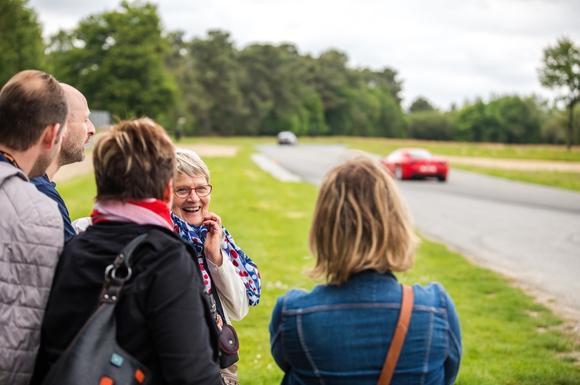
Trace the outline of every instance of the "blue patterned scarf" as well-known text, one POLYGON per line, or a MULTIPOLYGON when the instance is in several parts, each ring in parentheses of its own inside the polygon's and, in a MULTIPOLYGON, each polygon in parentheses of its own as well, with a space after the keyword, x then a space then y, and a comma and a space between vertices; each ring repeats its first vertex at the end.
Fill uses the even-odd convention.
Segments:
MULTIPOLYGON (((244 284, 249 303, 252 306, 258 305, 260 299, 261 285, 261 278, 257 266, 235 243, 229 232, 222 226, 224 237, 224 241, 222 245, 222 249, 225 255, 227 255, 244 284)), ((174 225, 174 229, 180 236, 184 240, 190 243, 194 248, 198 254, 198 258, 197 262, 202 275, 206 292, 211 294, 212 290, 212 284, 209 275, 206 271, 203 255, 204 245, 208 230, 205 226, 195 226, 189 224, 172 212, 171 215, 174 225)))

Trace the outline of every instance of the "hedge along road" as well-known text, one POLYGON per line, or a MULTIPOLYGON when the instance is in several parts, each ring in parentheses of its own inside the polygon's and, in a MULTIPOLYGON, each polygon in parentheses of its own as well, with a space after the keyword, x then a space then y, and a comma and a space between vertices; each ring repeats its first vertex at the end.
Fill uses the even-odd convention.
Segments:
MULTIPOLYGON (((574 322, 576 331, 580 331, 580 239, 580 193, 511 181, 453 169, 446 184, 434 180, 397 182, 411 213, 416 227, 422 234, 445 243, 480 264, 514 279, 516 283, 559 314, 574 322)), ((336 164, 355 155, 355 152, 338 145, 309 145, 287 146, 264 145, 257 148, 268 158, 304 180, 318 185, 327 171, 336 164)))

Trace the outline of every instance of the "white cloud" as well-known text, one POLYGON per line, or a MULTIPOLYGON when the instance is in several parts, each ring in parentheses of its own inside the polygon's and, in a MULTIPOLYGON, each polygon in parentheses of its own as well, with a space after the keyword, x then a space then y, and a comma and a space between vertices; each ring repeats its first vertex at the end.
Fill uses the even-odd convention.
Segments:
MULTIPOLYGON (((536 69, 540 66, 542 50, 562 36, 569 36, 580 44, 580 2, 573 0, 408 0, 404 2, 380 0, 213 0, 162 0, 157 2, 165 29, 186 31, 188 37, 203 37, 208 29, 219 28, 229 32, 239 48, 254 42, 291 42, 297 45, 300 51, 317 54, 329 48, 336 48, 348 53, 351 65, 378 68, 388 66, 397 70, 403 79, 406 104, 419 95, 425 96, 442 108, 479 96, 486 98, 495 93, 541 94, 550 95, 538 82, 536 69)), ((115 6, 117 1, 81 2, 74 0, 33 0, 29 3, 37 10, 48 34, 62 28, 71 28, 82 18, 115 6)))

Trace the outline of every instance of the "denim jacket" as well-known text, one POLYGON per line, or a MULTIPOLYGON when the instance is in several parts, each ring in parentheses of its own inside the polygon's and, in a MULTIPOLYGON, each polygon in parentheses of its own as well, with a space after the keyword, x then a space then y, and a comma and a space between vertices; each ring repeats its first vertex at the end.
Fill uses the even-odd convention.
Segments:
MULTIPOLYGON (((292 290, 278 300, 273 312, 270 328, 270 340, 273 357, 285 374, 282 384, 375 385, 381 372, 399 315, 402 289, 392 273, 383 274, 373 271, 365 271, 353 276, 343 285, 319 285, 309 293, 299 290, 292 290)), ((414 285, 414 305, 408 332, 391 384, 452 384, 457 376, 461 355, 461 339, 459 322, 453 302, 442 286, 437 283, 424 286, 414 285)))

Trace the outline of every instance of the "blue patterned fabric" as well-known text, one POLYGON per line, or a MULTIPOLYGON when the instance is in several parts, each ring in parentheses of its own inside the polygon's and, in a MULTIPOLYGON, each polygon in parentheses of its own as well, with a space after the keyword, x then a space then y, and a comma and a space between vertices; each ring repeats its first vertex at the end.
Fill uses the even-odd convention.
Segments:
MULTIPOLYGON (((259 303, 261 290, 261 278, 257 266, 235 243, 233 238, 226 228, 222 226, 224 237, 224 241, 222 245, 222 249, 225 255, 227 255, 245 286, 248 299, 250 305, 254 306, 259 303)), ((198 253, 199 257, 197 262, 202 274, 203 279, 206 292, 211 293, 212 289, 211 279, 205 270, 205 266, 203 259, 204 244, 208 230, 205 226, 195 226, 189 224, 173 213, 171 214, 175 229, 182 239, 190 243, 198 253)))

